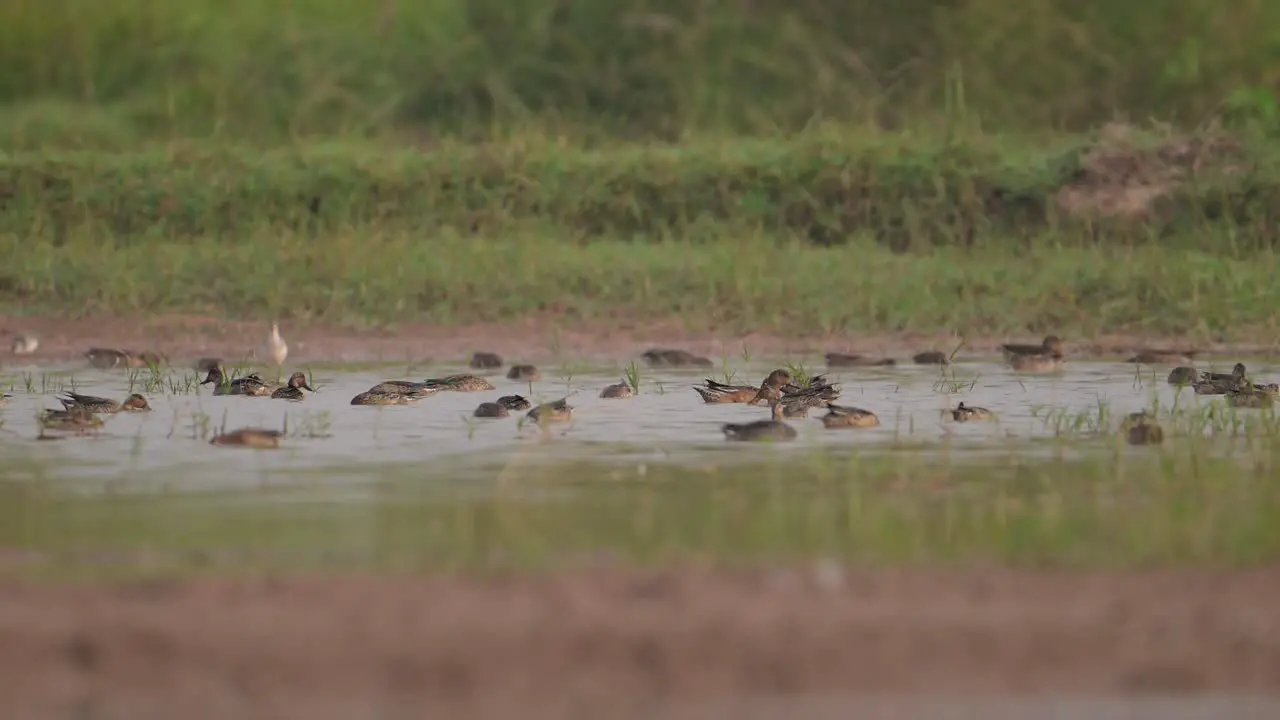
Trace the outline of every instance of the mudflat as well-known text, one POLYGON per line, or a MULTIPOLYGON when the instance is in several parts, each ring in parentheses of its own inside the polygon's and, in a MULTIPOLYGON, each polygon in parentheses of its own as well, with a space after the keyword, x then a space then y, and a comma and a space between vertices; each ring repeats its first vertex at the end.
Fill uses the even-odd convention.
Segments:
MULTIPOLYGON (((869 353, 909 362, 910 356, 923 350, 958 351, 958 356, 1000 356, 1000 345, 1009 342, 1039 343, 1042 337, 1030 333, 1018 337, 905 332, 888 334, 848 335, 781 334, 768 332, 716 333, 688 327, 676 319, 665 321, 586 321, 567 324, 552 317, 530 317, 523 321, 455 324, 401 323, 370 329, 322 323, 283 323, 281 327, 290 347, 290 362, 347 362, 458 361, 481 349, 526 361, 541 361, 557 356, 616 360, 634 357, 653 346, 677 347, 715 359, 740 356, 744 349, 761 356, 839 352, 869 353)), ((173 314, 140 317, 101 315, 74 318, 39 316, 0 316, 0 338, 19 333, 37 336, 40 345, 34 353, 8 362, 35 363, 78 359, 90 346, 159 352, 174 360, 216 355, 232 360, 244 358, 263 342, 271 322, 232 321, 208 316, 173 314)), ((1070 357, 1128 357, 1141 347, 1189 349, 1186 338, 1113 333, 1081 338, 1064 335, 1070 357)), ((1276 353, 1271 345, 1197 341, 1193 348, 1205 356, 1270 356, 1276 353)))

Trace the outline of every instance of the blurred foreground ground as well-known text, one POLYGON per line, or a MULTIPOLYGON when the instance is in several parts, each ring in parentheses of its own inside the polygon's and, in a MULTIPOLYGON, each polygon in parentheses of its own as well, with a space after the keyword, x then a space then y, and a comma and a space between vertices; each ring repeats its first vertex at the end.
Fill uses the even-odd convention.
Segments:
POLYGON ((958 717, 1203 718, 1280 717, 1280 569, 1096 573, 996 570, 846 570, 822 563, 786 568, 731 571, 580 569, 545 575, 475 576, 377 576, 369 574, 71 585, 6 581, 0 587, 0 708, 4 718, 385 718, 432 717, 539 718, 958 717))

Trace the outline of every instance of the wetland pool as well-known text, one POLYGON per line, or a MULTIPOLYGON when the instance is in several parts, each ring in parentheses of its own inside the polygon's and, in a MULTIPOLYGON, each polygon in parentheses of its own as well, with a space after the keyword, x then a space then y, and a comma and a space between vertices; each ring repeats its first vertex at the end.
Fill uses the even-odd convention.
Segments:
MULTIPOLYGON (((1164 381, 1167 370, 1123 363, 1080 362, 1057 374, 1018 374, 997 363, 964 363, 946 368, 913 365, 833 370, 825 374, 843 388, 838 404, 870 409, 881 418, 879 428, 826 430, 817 419, 825 410, 789 421, 800 433, 795 443, 763 445, 725 442, 720 425, 768 418, 767 408, 736 404, 705 404, 690 387, 704 377, 725 380, 719 370, 641 370, 639 394, 629 399, 601 399, 600 389, 621 379, 622 368, 545 368, 539 383, 508 381, 502 371, 476 372, 460 366, 432 367, 429 373, 402 365, 349 368, 309 366, 316 391, 300 402, 238 396, 213 396, 197 371, 170 367, 154 379, 149 371, 99 371, 77 367, 11 368, 1 377, 13 397, 0 410, 0 450, 10 457, 8 480, 18 480, 26 472, 57 478, 163 480, 167 489, 225 489, 329 472, 353 480, 377 480, 381 469, 393 465, 431 477, 487 476, 514 465, 588 459, 603 462, 729 465, 784 453, 924 453, 946 451, 953 457, 1064 452, 1059 443, 1049 450, 1045 441, 1070 435, 1077 451, 1088 447, 1079 440, 1089 433, 1101 438, 1127 413, 1155 407, 1193 412, 1223 401, 1170 387, 1164 381), (38 442, 37 412, 58 406, 56 394, 69 390, 121 400, 131 391, 146 394, 154 411, 104 416, 107 425, 95 435, 38 442), (496 389, 483 392, 440 392, 408 407, 350 406, 351 397, 382 380, 435 377, 471 371, 488 378, 496 389), (511 394, 525 395, 535 403, 569 397, 574 419, 542 429, 523 420, 523 411, 501 419, 473 418, 477 404, 511 394), (279 451, 213 447, 208 441, 217 428, 234 429, 249 426, 287 429, 279 451), (956 423, 947 411, 960 401, 994 410, 996 421, 956 423)), ((779 363, 758 362, 734 367, 732 381, 753 385, 779 363)), ((1252 371, 1260 378, 1270 377, 1275 368, 1260 366, 1252 371)), ((1260 417, 1265 412, 1241 410, 1239 417, 1260 417)))
MULTIPOLYGON (((352 407, 350 398, 382 380, 436 377, 469 371, 464 366, 307 366, 317 390, 301 402, 212 394, 195 370, 171 368, 147 385, 151 372, 89 370, 72 366, 6 370, 12 399, 0 409, 0 552, 0 569, 9 561, 61 568, 146 562, 178 567, 428 562, 454 567, 529 564, 614 553, 631 559, 809 557, 901 562, 971 558, 1084 562, 1262 560, 1280 548, 1280 528, 1273 520, 1280 500, 1271 441, 1280 431, 1270 410, 1239 410, 1164 383, 1168 370, 1116 362, 1072 363, 1058 375, 1016 374, 996 363, 844 369, 826 374, 843 389, 839 403, 874 410, 882 425, 868 429, 826 429, 815 417, 788 420, 800 433, 795 443, 728 443, 720 425, 766 418, 764 407, 704 404, 691 386, 722 371, 642 369, 639 395, 621 400, 599 398, 600 388, 619 381, 623 367, 543 367, 539 383, 510 382, 501 371, 485 373, 494 391, 441 392, 405 407, 352 407), (110 416, 97 435, 40 441, 35 415, 74 383, 76 392, 120 399, 133 390, 148 396, 153 412, 110 416), (540 402, 569 396, 575 418, 544 430, 514 414, 502 419, 472 419, 476 405, 512 393, 540 402), (1124 414, 1157 406, 1167 437, 1162 446, 1127 446, 1115 430, 1124 414), (222 426, 289 428, 279 450, 217 447, 208 439, 222 426), (946 411, 960 401, 996 411, 998 421, 955 423, 946 411)), ((754 362, 733 367, 735 381, 753 384, 781 363, 754 362)), ((1252 372, 1266 380, 1275 368, 1260 363, 1252 372)))

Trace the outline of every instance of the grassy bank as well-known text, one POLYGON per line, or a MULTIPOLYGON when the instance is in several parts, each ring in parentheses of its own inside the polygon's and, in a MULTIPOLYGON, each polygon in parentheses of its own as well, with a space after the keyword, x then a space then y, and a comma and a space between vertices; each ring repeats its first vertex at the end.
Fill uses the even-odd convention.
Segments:
POLYGON ((695 327, 801 332, 955 331, 961 333, 1124 330, 1248 339, 1274 324, 1275 207, 1280 207, 1280 183, 1273 144, 1221 135, 1160 134, 1122 127, 1087 136, 1062 136, 1034 147, 1031 138, 971 136, 942 139, 857 133, 832 127, 781 139, 691 142, 683 145, 580 145, 537 136, 479 145, 441 144, 427 151, 390 150, 382 144, 323 143, 255 154, 240 146, 174 145, 138 153, 26 153, 0 158, 0 306, 5 312, 128 313, 174 311, 351 322, 508 320, 542 312, 576 320, 685 318, 695 327))
POLYGON ((944 455, 897 454, 870 459, 817 454, 729 468, 650 465, 642 476, 630 468, 569 463, 512 469, 504 482, 475 478, 461 497, 451 497, 447 485, 424 484, 420 468, 386 468, 384 490, 339 504, 316 497, 306 487, 272 489, 270 503, 248 497, 182 493, 85 495, 81 484, 72 497, 56 491, 57 483, 0 486, 0 545, 34 555, 35 566, 58 576, 146 571, 297 569, 325 566, 442 568, 553 567, 589 557, 644 563, 695 561, 734 563, 816 558, 887 565, 969 563, 1078 567, 1168 566, 1206 564, 1248 565, 1271 561, 1280 551, 1280 532, 1274 520, 1280 501, 1273 458, 1265 439, 1250 456, 1220 457, 1201 442, 1161 451, 1105 453, 1086 460, 1007 459, 995 462, 956 462, 944 455))
POLYGON ((1116 3, 1109 0, 997 0, 881 2, 877 0, 803 0, 774 7, 744 0, 692 3, 673 0, 622 0, 607 4, 550 0, 436 0, 420 3, 319 0, 193 0, 179 4, 134 0, 12 0, 0 11, 0 100, 10 105, 0 121, 0 146, 83 145, 121 147, 147 139, 214 135, 271 141, 302 136, 349 134, 488 137, 496 128, 544 126, 592 135, 681 137, 689 133, 796 131, 818 117, 897 128, 980 125, 995 132, 1049 127, 1079 130, 1119 117, 1166 119, 1190 127, 1215 117, 1280 130, 1274 89, 1279 6, 1263 0, 1169 0, 1159 3, 1116 3))
POLYGON ((580 247, 550 233, 520 233, 476 238, 445 232, 435 234, 352 232, 319 236, 259 234, 208 242, 157 240, 119 247, 90 240, 33 244, 9 236, 0 243, 7 262, 0 272, 0 311, 62 314, 190 312, 240 318, 288 318, 357 324, 411 320, 449 324, 550 315, 572 326, 621 320, 684 320, 691 329, 790 333, 936 331, 981 334, 1055 330, 1086 336, 1097 331, 1126 331, 1260 343, 1280 304, 1276 257, 1270 253, 1239 261, 1213 254, 1153 248, 1058 248, 1050 236, 1024 252, 939 249, 929 254, 897 254, 874 245, 819 248, 778 242, 769 235, 725 234, 723 230, 700 243, 677 241, 641 244, 604 239, 580 247))
POLYGON ((601 236, 640 241, 698 236, 719 225, 830 246, 863 237, 896 250, 983 245, 1025 247, 1031 237, 1052 234, 1060 244, 1156 242, 1230 254, 1276 244, 1274 208, 1280 206, 1280 145, 1220 134, 1179 134, 1116 126, 1083 136, 894 135, 831 125, 791 137, 698 141, 674 145, 619 143, 592 146, 539 134, 480 144, 442 143, 413 150, 384 144, 321 142, 264 152, 236 145, 180 144, 127 153, 61 152, 21 153, 0 158, 0 232, 54 243, 85 235, 118 247, 169 238, 285 233, 323 237, 367 229, 498 234, 532 222, 569 241, 589 242, 601 236))

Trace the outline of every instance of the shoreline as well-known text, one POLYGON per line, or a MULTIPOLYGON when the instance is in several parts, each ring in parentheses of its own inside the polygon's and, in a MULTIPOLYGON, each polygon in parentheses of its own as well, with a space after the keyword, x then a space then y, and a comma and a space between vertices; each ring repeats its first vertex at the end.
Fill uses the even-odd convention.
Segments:
MULTIPOLYGON (((505 362, 543 361, 566 358, 627 362, 651 347, 674 347, 702 355, 716 362, 742 360, 744 347, 755 357, 821 356, 827 352, 857 353, 897 359, 910 365, 912 354, 927 350, 950 352, 963 342, 956 359, 999 358, 1002 342, 1038 343, 1042 338, 1031 335, 961 337, 953 334, 904 332, 859 335, 750 333, 738 337, 693 329, 676 319, 662 322, 592 321, 566 327, 549 316, 516 323, 473 323, 459 324, 399 323, 385 329, 361 329, 327 323, 281 323, 281 330, 290 348, 288 363, 325 362, 390 362, 464 364, 474 351, 498 352, 505 362)), ((269 322, 229 321, 209 316, 163 314, 151 316, 100 315, 69 319, 56 317, 0 315, 0 334, 6 345, 16 332, 38 337, 39 347, 30 355, 13 355, 4 349, 5 366, 80 359, 90 346, 162 353, 173 361, 213 355, 233 361, 251 357, 271 326, 269 322)), ((1125 359, 1139 348, 1189 349, 1207 358, 1272 357, 1280 354, 1280 347, 1228 342, 1189 343, 1178 337, 1108 332, 1082 339, 1058 332, 1067 344, 1067 359, 1125 359)))

